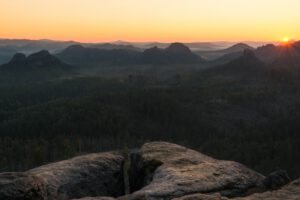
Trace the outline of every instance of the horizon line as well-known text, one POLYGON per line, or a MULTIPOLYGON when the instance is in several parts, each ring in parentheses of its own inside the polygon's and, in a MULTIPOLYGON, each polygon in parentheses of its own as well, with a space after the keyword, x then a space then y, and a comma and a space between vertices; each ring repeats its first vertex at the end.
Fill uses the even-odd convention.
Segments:
MULTIPOLYGON (((280 41, 264 40, 240 40, 236 41, 232 40, 206 40, 184 41, 176 40, 172 41, 148 40, 142 41, 122 40, 99 41, 83 41, 70 39, 70 40, 59 39, 39 38, 33 38, 35 39, 27 38, 10 38, 0 37, 0 40, 20 40, 39 41, 44 41, 63 42, 67 42, 86 43, 90 43, 94 44, 101 43, 146 43, 160 43, 164 44, 175 43, 186 43, 184 44, 193 43, 240 43, 280 43, 280 41)), ((297 41, 299 40, 295 40, 293 41, 297 41)))

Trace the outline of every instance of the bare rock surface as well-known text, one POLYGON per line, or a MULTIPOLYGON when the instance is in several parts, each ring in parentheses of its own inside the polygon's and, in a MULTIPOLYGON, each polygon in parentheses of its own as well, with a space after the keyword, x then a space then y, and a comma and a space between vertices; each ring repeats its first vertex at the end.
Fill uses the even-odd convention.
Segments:
POLYGON ((61 200, 91 196, 121 196, 124 190, 123 181, 123 173, 122 171, 124 158, 117 153, 111 152, 109 153, 88 154, 90 155, 76 157, 72 159, 54 163, 36 168, 23 173, 4 173, 0 174, 0 199, 15 200, 31 199, 52 200, 61 200))
POLYGON ((217 194, 211 195, 204 194, 198 193, 197 194, 189 195, 188 195, 181 197, 173 199, 171 200, 228 200, 228 198, 226 197, 222 197, 222 196, 217 194))
POLYGON ((132 154, 131 164, 134 168, 130 174, 133 179, 137 179, 137 181, 132 180, 131 188, 135 188, 137 191, 123 199, 138 199, 161 200, 167 200, 190 194, 199 193, 212 193, 217 192, 224 196, 239 196, 251 188, 260 187, 264 178, 262 175, 249 169, 243 165, 236 162, 217 160, 193 150, 174 144, 163 142, 146 143, 138 152, 132 154))
MULTIPOLYGON (((230 200, 299 200, 300 198, 300 179, 297 180, 285 186, 280 189, 276 190, 263 192, 261 193, 257 193, 244 197, 234 198, 230 200)), ((199 194, 188 195, 178 198, 172 199, 175 200, 229 200, 228 198, 220 196, 219 194, 215 194, 209 195, 198 193, 199 194)))
POLYGON ((14 172, 0 173, 0 200, 67 200, 71 199, 84 200, 227 200, 231 199, 236 200, 300 200, 300 179, 288 184, 290 180, 288 175, 285 171, 281 170, 272 173, 266 178, 262 175, 237 162, 218 160, 193 150, 178 145, 165 142, 151 142, 143 145, 140 149, 132 150, 128 157, 117 152, 97 153, 78 157, 46 165, 24 172, 14 172), (124 195, 124 190, 128 191, 128 183, 131 194, 124 195))
POLYGON ((85 198, 75 199, 72 200, 117 200, 115 198, 109 197, 86 197, 85 198))
POLYGON ((277 189, 281 187, 282 186, 286 185, 291 182, 291 180, 287 172, 283 170, 279 170, 274 172, 273 172, 269 175, 266 178, 263 183, 266 188, 269 189, 277 189))
POLYGON ((277 190, 269 191, 262 193, 256 193, 252 195, 242 198, 236 198, 233 200, 299 200, 300 198, 300 179, 299 179, 277 190))

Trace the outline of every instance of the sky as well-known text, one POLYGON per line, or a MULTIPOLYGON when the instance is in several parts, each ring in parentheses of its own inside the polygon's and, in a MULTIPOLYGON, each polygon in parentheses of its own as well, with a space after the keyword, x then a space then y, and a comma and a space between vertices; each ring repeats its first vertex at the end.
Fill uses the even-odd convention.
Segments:
POLYGON ((300 28, 299 24, 300 14, 300 0, 295 0, 0 0, 0 38, 52 39, 57 40, 73 40, 85 42, 106 42, 119 40, 136 42, 149 41, 172 42, 231 41, 277 41, 287 37, 295 39, 300 38, 300 28))

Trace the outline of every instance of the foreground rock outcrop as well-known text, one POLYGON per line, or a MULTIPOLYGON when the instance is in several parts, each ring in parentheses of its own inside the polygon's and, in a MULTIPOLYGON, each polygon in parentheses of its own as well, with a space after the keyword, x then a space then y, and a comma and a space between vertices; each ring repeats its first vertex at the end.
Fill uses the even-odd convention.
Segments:
MULTIPOLYGON (((257 193, 250 195, 246 197, 233 198, 232 200, 299 200, 300 198, 300 179, 297 180, 285 186, 280 189, 276 190, 263 192, 261 193, 257 193)), ((198 193, 198 194, 189 195, 174 199, 172 200, 229 200, 229 199, 218 194, 210 195, 202 194, 198 193)))
POLYGON ((132 151, 128 157, 116 152, 103 153, 86 155, 36 168, 23 173, 4 173, 0 174, 0 199, 15 200, 31 199, 35 200, 63 200, 72 199, 91 200, 226 200, 230 199, 239 200, 257 200, 264 199, 268 200, 291 199, 300 199, 300 179, 289 184, 290 180, 285 171, 278 171, 271 174, 266 178, 262 175, 237 162, 218 160, 195 151, 178 145, 164 142, 151 142, 144 145, 139 149, 132 151), (124 195, 127 187, 129 182, 130 194, 124 195))
POLYGON ((122 196, 124 190, 122 168, 124 160, 120 154, 112 152, 113 153, 102 153, 76 157, 72 159, 59 162, 39 167, 23 173, 4 173, 0 174, 0 199, 11 200, 36 199, 47 200, 62 200, 87 196, 122 196))
POLYGON ((263 184, 264 176, 238 163, 230 161, 225 161, 217 160, 200 153, 178 145, 162 142, 152 142, 144 145, 141 150, 131 155, 132 159, 131 164, 135 168, 131 169, 130 177, 133 179, 131 188, 141 189, 123 199, 142 199, 157 200, 164 199, 168 200, 173 198, 195 193, 212 193, 217 192, 224 196, 233 197, 243 195, 250 189, 259 188, 263 184))

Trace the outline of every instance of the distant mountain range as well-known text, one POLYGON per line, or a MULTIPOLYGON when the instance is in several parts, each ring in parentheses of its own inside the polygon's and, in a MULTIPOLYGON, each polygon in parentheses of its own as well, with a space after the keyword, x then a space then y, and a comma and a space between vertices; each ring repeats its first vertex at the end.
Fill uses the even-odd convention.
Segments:
MULTIPOLYGON (((0 64, 6 63, 15 53, 19 52, 28 55, 41 50, 46 50, 51 53, 55 54, 72 45, 81 45, 84 47, 89 47, 108 50, 119 49, 131 50, 138 51, 143 51, 143 50, 155 47, 162 48, 166 48, 171 45, 171 43, 151 42, 133 42, 119 41, 107 43, 82 43, 74 41, 65 41, 45 40, 47 39, 41 40, 13 39, 0 39, 0 64)), ((235 44, 234 42, 195 42, 191 43, 183 43, 188 47, 194 52, 201 51, 216 51, 220 50, 225 49, 235 44)), ((246 44, 252 45, 256 47, 265 43, 258 43, 250 42, 246 44)))
POLYGON ((131 66, 138 65, 167 65, 171 66, 175 64, 199 64, 207 62, 199 56, 195 54, 185 45, 178 43, 174 43, 165 49, 161 49, 156 47, 142 51, 131 48, 133 47, 125 46, 128 48, 118 49, 113 49, 116 46, 106 45, 107 49, 101 49, 93 47, 84 47, 80 45, 72 45, 68 47, 61 52, 55 55, 51 55, 51 53, 45 50, 34 53, 27 56, 22 53, 16 53, 7 63, 0 66, 0 79, 1 83, 10 82, 30 82, 50 80, 75 75, 80 69, 80 67, 86 69, 95 66, 99 68, 104 65, 113 66, 122 66, 126 65, 131 66))
POLYGON ((197 64, 205 62, 201 57, 193 53, 188 47, 183 44, 179 43, 174 43, 165 49, 155 47, 141 51, 143 52, 130 49, 101 49, 88 47, 84 47, 80 45, 74 45, 67 48, 58 54, 57 53, 57 57, 67 63, 75 65, 99 65, 103 64, 110 65, 122 65, 155 64, 197 64))
POLYGON ((191 51, 189 47, 181 43, 173 43, 165 48, 154 47, 143 50, 127 44, 111 44, 93 45, 93 47, 87 47, 77 44, 69 46, 58 53, 53 55, 47 50, 43 50, 28 56, 22 53, 17 53, 11 48, 7 46, 0 47, 0 51, 7 52, 6 57, 8 61, 8 53, 16 53, 7 63, 0 66, 0 79, 3 80, 10 78, 17 80, 46 80, 74 75, 76 70, 91 67, 101 68, 103 66, 112 66, 116 67, 125 66, 151 66, 155 65, 160 66, 204 66, 209 67, 208 73, 238 76, 248 76, 260 74, 267 71, 280 70, 290 71, 296 69, 300 71, 300 42, 296 42, 289 44, 276 46, 271 44, 262 46, 256 49, 246 44, 239 43, 228 48, 222 50, 206 52, 207 53, 222 54, 221 57, 213 61, 208 61, 202 57, 191 51))

